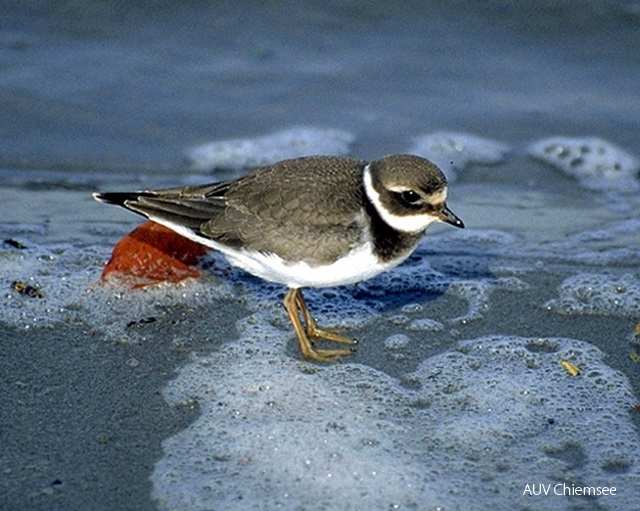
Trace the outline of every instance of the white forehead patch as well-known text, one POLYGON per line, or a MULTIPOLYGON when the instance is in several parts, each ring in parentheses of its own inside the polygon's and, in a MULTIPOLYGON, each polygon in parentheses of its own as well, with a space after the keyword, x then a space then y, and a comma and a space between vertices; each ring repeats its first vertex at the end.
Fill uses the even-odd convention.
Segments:
POLYGON ((446 187, 441 190, 430 195, 429 198, 429 202, 430 204, 435 205, 441 204, 445 202, 447 197, 447 189, 446 187))
MULTIPOLYGON (((399 215, 394 214, 387 210, 381 202, 380 195, 373 186, 369 165, 364 168, 363 178, 363 182, 366 195, 371 202, 382 219, 391 227, 399 231, 409 233, 418 233, 426 229, 428 225, 439 220, 437 217, 426 213, 421 214, 399 215)), ((433 195, 432 205, 443 201, 446 197, 446 190, 433 195), (442 195, 442 201, 436 198, 436 195, 442 195)))

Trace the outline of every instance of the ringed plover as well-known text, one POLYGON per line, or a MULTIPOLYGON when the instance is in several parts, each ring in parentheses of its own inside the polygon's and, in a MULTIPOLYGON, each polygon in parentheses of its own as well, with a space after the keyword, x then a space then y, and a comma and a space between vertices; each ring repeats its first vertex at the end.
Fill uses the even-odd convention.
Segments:
POLYGON ((352 340, 335 332, 318 328, 302 296, 301 288, 338 286, 355 283, 375 276, 400 264, 413 252, 426 229, 431 223, 439 221, 461 228, 465 225, 447 206, 447 181, 442 172, 429 160, 413 155, 391 155, 371 162, 349 157, 313 156, 286 160, 260 168, 235 180, 197 186, 123 193, 95 193, 94 197, 101 202, 119 205, 167 227, 187 238, 222 252, 231 264, 265 280, 286 285, 289 289, 284 298, 284 305, 295 330, 303 356, 314 361, 332 362, 337 357, 351 353, 351 349, 319 349, 314 346, 313 338, 353 345, 352 340))

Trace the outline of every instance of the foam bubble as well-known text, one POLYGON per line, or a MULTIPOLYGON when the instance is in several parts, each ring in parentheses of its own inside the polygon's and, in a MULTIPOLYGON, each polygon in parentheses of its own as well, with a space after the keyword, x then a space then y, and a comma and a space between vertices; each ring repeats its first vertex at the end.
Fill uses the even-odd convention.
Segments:
POLYGON ((640 161, 629 153, 607 141, 596 137, 577 138, 559 137, 554 137, 541 140, 534 143, 529 147, 528 152, 533 157, 559 168, 567 174, 578 179, 581 185, 587 188, 595 190, 615 190, 621 192, 637 192, 640 188, 637 176, 640 166, 640 161))
POLYGON ((610 315, 630 317, 640 317, 640 279, 632 274, 625 274, 621 276, 615 276, 607 274, 580 273, 564 280, 558 289, 559 297, 544 304, 548 309, 563 314, 591 314, 610 315))
POLYGON ((241 170, 270 164, 282 160, 296 157, 320 154, 337 155, 348 154, 350 145, 355 137, 350 133, 336 129, 323 129, 311 127, 295 127, 255 138, 233 139, 212 142, 188 149, 187 154, 196 170, 210 170, 218 168, 236 170, 241 170))
MULTIPOLYGON (((459 342, 456 349, 424 360, 415 371, 404 378, 410 387, 380 371, 356 364, 321 366, 300 363, 282 354, 285 334, 268 325, 259 314, 238 324, 242 337, 209 356, 195 357, 163 391, 168 402, 174 405, 198 400, 202 414, 190 427, 163 442, 164 454, 152 473, 153 495, 161 509, 307 509, 478 509, 500 508, 506 499, 520 499, 527 483, 576 481, 589 486, 612 486, 614 476, 619 496, 596 499, 601 509, 632 508, 639 471, 640 447, 628 411, 635 401, 625 376, 602 363, 602 353, 591 344, 569 339, 534 339, 494 336, 459 342), (573 378, 558 362, 566 358, 581 368, 581 375, 573 378)), ((569 509, 595 500, 563 497, 553 501, 553 508, 569 509)), ((532 509, 548 509, 548 500, 527 501, 532 509)))
POLYGON ((510 148, 503 143, 469 134, 442 131, 416 137, 409 152, 428 158, 440 168, 451 182, 456 179, 458 171, 465 169, 470 164, 476 163, 487 164, 493 164, 501 162, 510 148))
POLYGON ((386 338, 384 342, 385 349, 390 350, 400 350, 406 348, 409 344, 411 340, 410 337, 404 334, 393 334, 386 338))
POLYGON ((420 318, 410 321, 412 322, 408 325, 408 329, 414 331, 427 331, 431 332, 440 331, 444 330, 444 326, 441 322, 428 318, 420 318))

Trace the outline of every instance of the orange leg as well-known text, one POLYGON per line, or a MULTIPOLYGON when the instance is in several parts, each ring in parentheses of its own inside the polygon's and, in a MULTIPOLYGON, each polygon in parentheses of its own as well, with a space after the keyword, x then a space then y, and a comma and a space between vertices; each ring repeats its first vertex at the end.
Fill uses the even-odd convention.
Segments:
POLYGON ((345 344, 356 344, 356 341, 341 335, 337 333, 337 330, 328 330, 319 328, 310 313, 300 290, 299 289, 296 298, 296 302, 298 309, 302 312, 306 328, 306 332, 308 336, 345 344))
POLYGON ((325 362, 335 362, 334 357, 344 356, 352 353, 352 350, 342 349, 316 349, 310 340, 310 336, 336 342, 354 344, 354 341, 335 333, 317 328, 315 322, 311 316, 305 303, 300 290, 296 288, 291 288, 286 294, 284 300, 284 305, 291 321, 299 341, 301 351, 304 357, 311 360, 325 362), (300 312, 304 319, 305 325, 304 327, 300 319, 300 312))

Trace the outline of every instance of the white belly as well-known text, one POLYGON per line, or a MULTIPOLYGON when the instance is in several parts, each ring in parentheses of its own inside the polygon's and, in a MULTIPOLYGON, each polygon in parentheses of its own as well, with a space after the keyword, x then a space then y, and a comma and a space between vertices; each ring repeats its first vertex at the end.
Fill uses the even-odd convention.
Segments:
POLYGON ((243 251, 231 253, 227 250, 222 250, 231 264, 239 267, 256 276, 268 281, 284 284, 291 288, 306 287, 328 287, 349 284, 369 279, 398 265, 402 260, 383 263, 374 256, 371 242, 366 245, 351 251, 349 254, 326 266, 315 266, 302 262, 287 264, 277 255, 268 255, 243 251))

